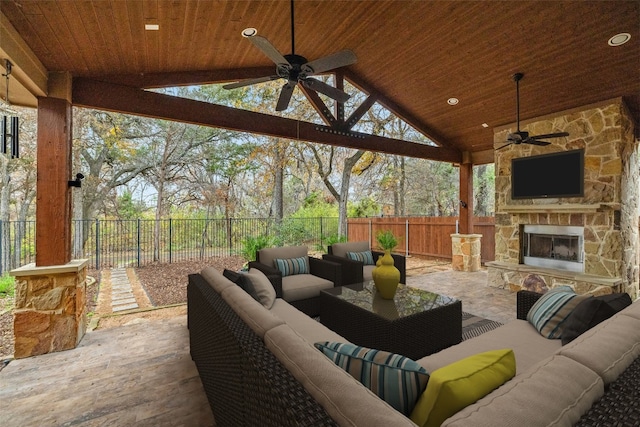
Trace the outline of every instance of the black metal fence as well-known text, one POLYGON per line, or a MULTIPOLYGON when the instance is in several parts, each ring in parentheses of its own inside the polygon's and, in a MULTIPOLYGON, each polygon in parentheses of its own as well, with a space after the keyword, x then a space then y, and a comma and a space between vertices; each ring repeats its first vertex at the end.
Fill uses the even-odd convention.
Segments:
MULTIPOLYGON (((269 218, 194 219, 132 220, 75 220, 72 225, 72 258, 89 258, 91 268, 100 269, 104 268, 138 266, 158 262, 167 263, 241 254, 245 238, 267 236, 272 238, 280 245, 306 245, 313 249, 325 246, 328 239, 337 235, 338 217, 324 218, 290 218, 279 221, 269 218)), ((0 221, 0 275, 10 270, 35 261, 35 221, 0 221)))

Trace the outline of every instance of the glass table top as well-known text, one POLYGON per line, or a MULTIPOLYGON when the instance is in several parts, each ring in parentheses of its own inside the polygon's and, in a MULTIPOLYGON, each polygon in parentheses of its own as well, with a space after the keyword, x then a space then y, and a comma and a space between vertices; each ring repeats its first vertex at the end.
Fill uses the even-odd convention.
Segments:
POLYGON ((389 300, 383 299, 378 293, 372 280, 361 284, 333 288, 324 291, 336 297, 368 311, 375 313, 384 318, 391 320, 409 316, 436 308, 454 303, 458 299, 399 284, 393 300, 389 300))

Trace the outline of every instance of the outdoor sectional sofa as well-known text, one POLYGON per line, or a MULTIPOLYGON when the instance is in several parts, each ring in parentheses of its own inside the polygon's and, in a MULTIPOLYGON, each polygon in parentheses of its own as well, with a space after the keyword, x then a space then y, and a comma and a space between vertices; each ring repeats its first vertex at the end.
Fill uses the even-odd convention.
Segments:
MULTIPOLYGON (((321 353, 313 344, 325 341, 346 342, 345 339, 278 298, 269 310, 214 268, 206 268, 199 274, 190 275, 188 287, 188 321, 191 351, 218 426, 262 425, 283 426, 416 426, 408 417, 397 411, 321 353)), ((576 338, 563 347, 560 340, 544 338, 524 317, 540 295, 524 291, 518 294, 518 319, 491 331, 416 361, 430 372, 480 352, 508 348, 515 354, 515 376, 476 402, 462 409, 441 424, 447 426, 537 426, 608 425, 606 417, 621 421, 619 425, 637 425, 638 404, 617 404, 625 399, 637 402, 640 371, 640 303, 636 302, 576 338)))

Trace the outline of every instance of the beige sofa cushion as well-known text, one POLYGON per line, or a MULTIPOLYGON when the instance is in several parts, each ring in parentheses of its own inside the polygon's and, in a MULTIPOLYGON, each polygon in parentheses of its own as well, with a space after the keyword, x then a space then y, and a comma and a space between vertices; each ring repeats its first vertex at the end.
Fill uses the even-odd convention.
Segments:
POLYGON ((309 274, 298 274, 296 275, 283 277, 282 282, 283 298, 287 301, 297 301, 319 296, 321 290, 333 288, 334 286, 333 282, 323 278, 309 274))
POLYGON ((275 265, 274 260, 278 258, 283 259, 289 259, 303 257, 307 257, 308 253, 308 246, 288 246, 286 247, 280 247, 266 248, 259 250, 259 256, 258 256, 260 263, 276 268, 275 265))
POLYGON ((288 303, 285 300, 277 299, 270 311, 294 330, 306 340, 310 343, 325 341, 334 341, 347 343, 349 341, 320 323, 311 318, 288 303))
POLYGON ((539 426, 570 426, 576 423, 580 418, 604 392, 604 385, 602 380, 595 372, 571 359, 563 356, 555 355, 545 359, 524 373, 516 377, 474 404, 467 407, 445 421, 441 426, 460 427, 521 427, 534 425, 539 426))
POLYGON ((558 354, 565 356, 585 365, 601 376, 607 385, 614 381, 640 354, 640 319, 626 315, 624 311, 590 329, 559 350, 558 354))
POLYGON ((640 319, 640 299, 637 299, 637 300, 620 312, 619 315, 625 315, 639 319, 640 319))
POLYGON ((259 337, 263 338, 266 331, 276 326, 283 324, 284 321, 271 312, 239 286, 234 286, 224 290, 221 295, 225 301, 238 315, 259 337))
POLYGON ((213 267, 206 267, 201 271, 201 275, 218 294, 221 294, 223 290, 229 287, 236 287, 238 286, 226 278, 223 274, 213 267))
POLYGON ((320 403, 331 417, 341 426, 394 427, 410 426, 415 427, 415 424, 378 397, 347 373, 340 368, 287 325, 282 325, 267 331, 265 338, 265 343, 267 347, 305 388, 315 400, 320 403))
POLYGON ((483 352, 505 348, 513 349, 516 359, 516 375, 522 374, 541 360, 551 355, 561 347, 561 341, 543 338, 532 325, 524 320, 515 320, 484 334, 479 337, 464 341, 461 343, 420 359, 416 361, 423 366, 430 372, 464 358, 483 352))
MULTIPOLYGON (((338 256, 346 258, 347 257, 346 252, 362 252, 370 250, 369 242, 365 241, 359 241, 356 242, 335 243, 331 245, 332 249, 332 255, 338 256)), ((378 260, 374 260, 374 262, 378 260)))

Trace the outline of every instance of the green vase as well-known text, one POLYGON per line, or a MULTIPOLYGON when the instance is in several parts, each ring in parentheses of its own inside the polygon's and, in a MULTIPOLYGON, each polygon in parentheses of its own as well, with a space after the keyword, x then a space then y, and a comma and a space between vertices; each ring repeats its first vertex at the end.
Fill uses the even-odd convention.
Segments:
POLYGON ((390 250, 386 250, 383 256, 379 258, 378 262, 372 273, 374 282, 377 290, 381 297, 385 299, 393 299, 395 295, 400 278, 400 272, 394 265, 394 261, 392 256, 390 250))

